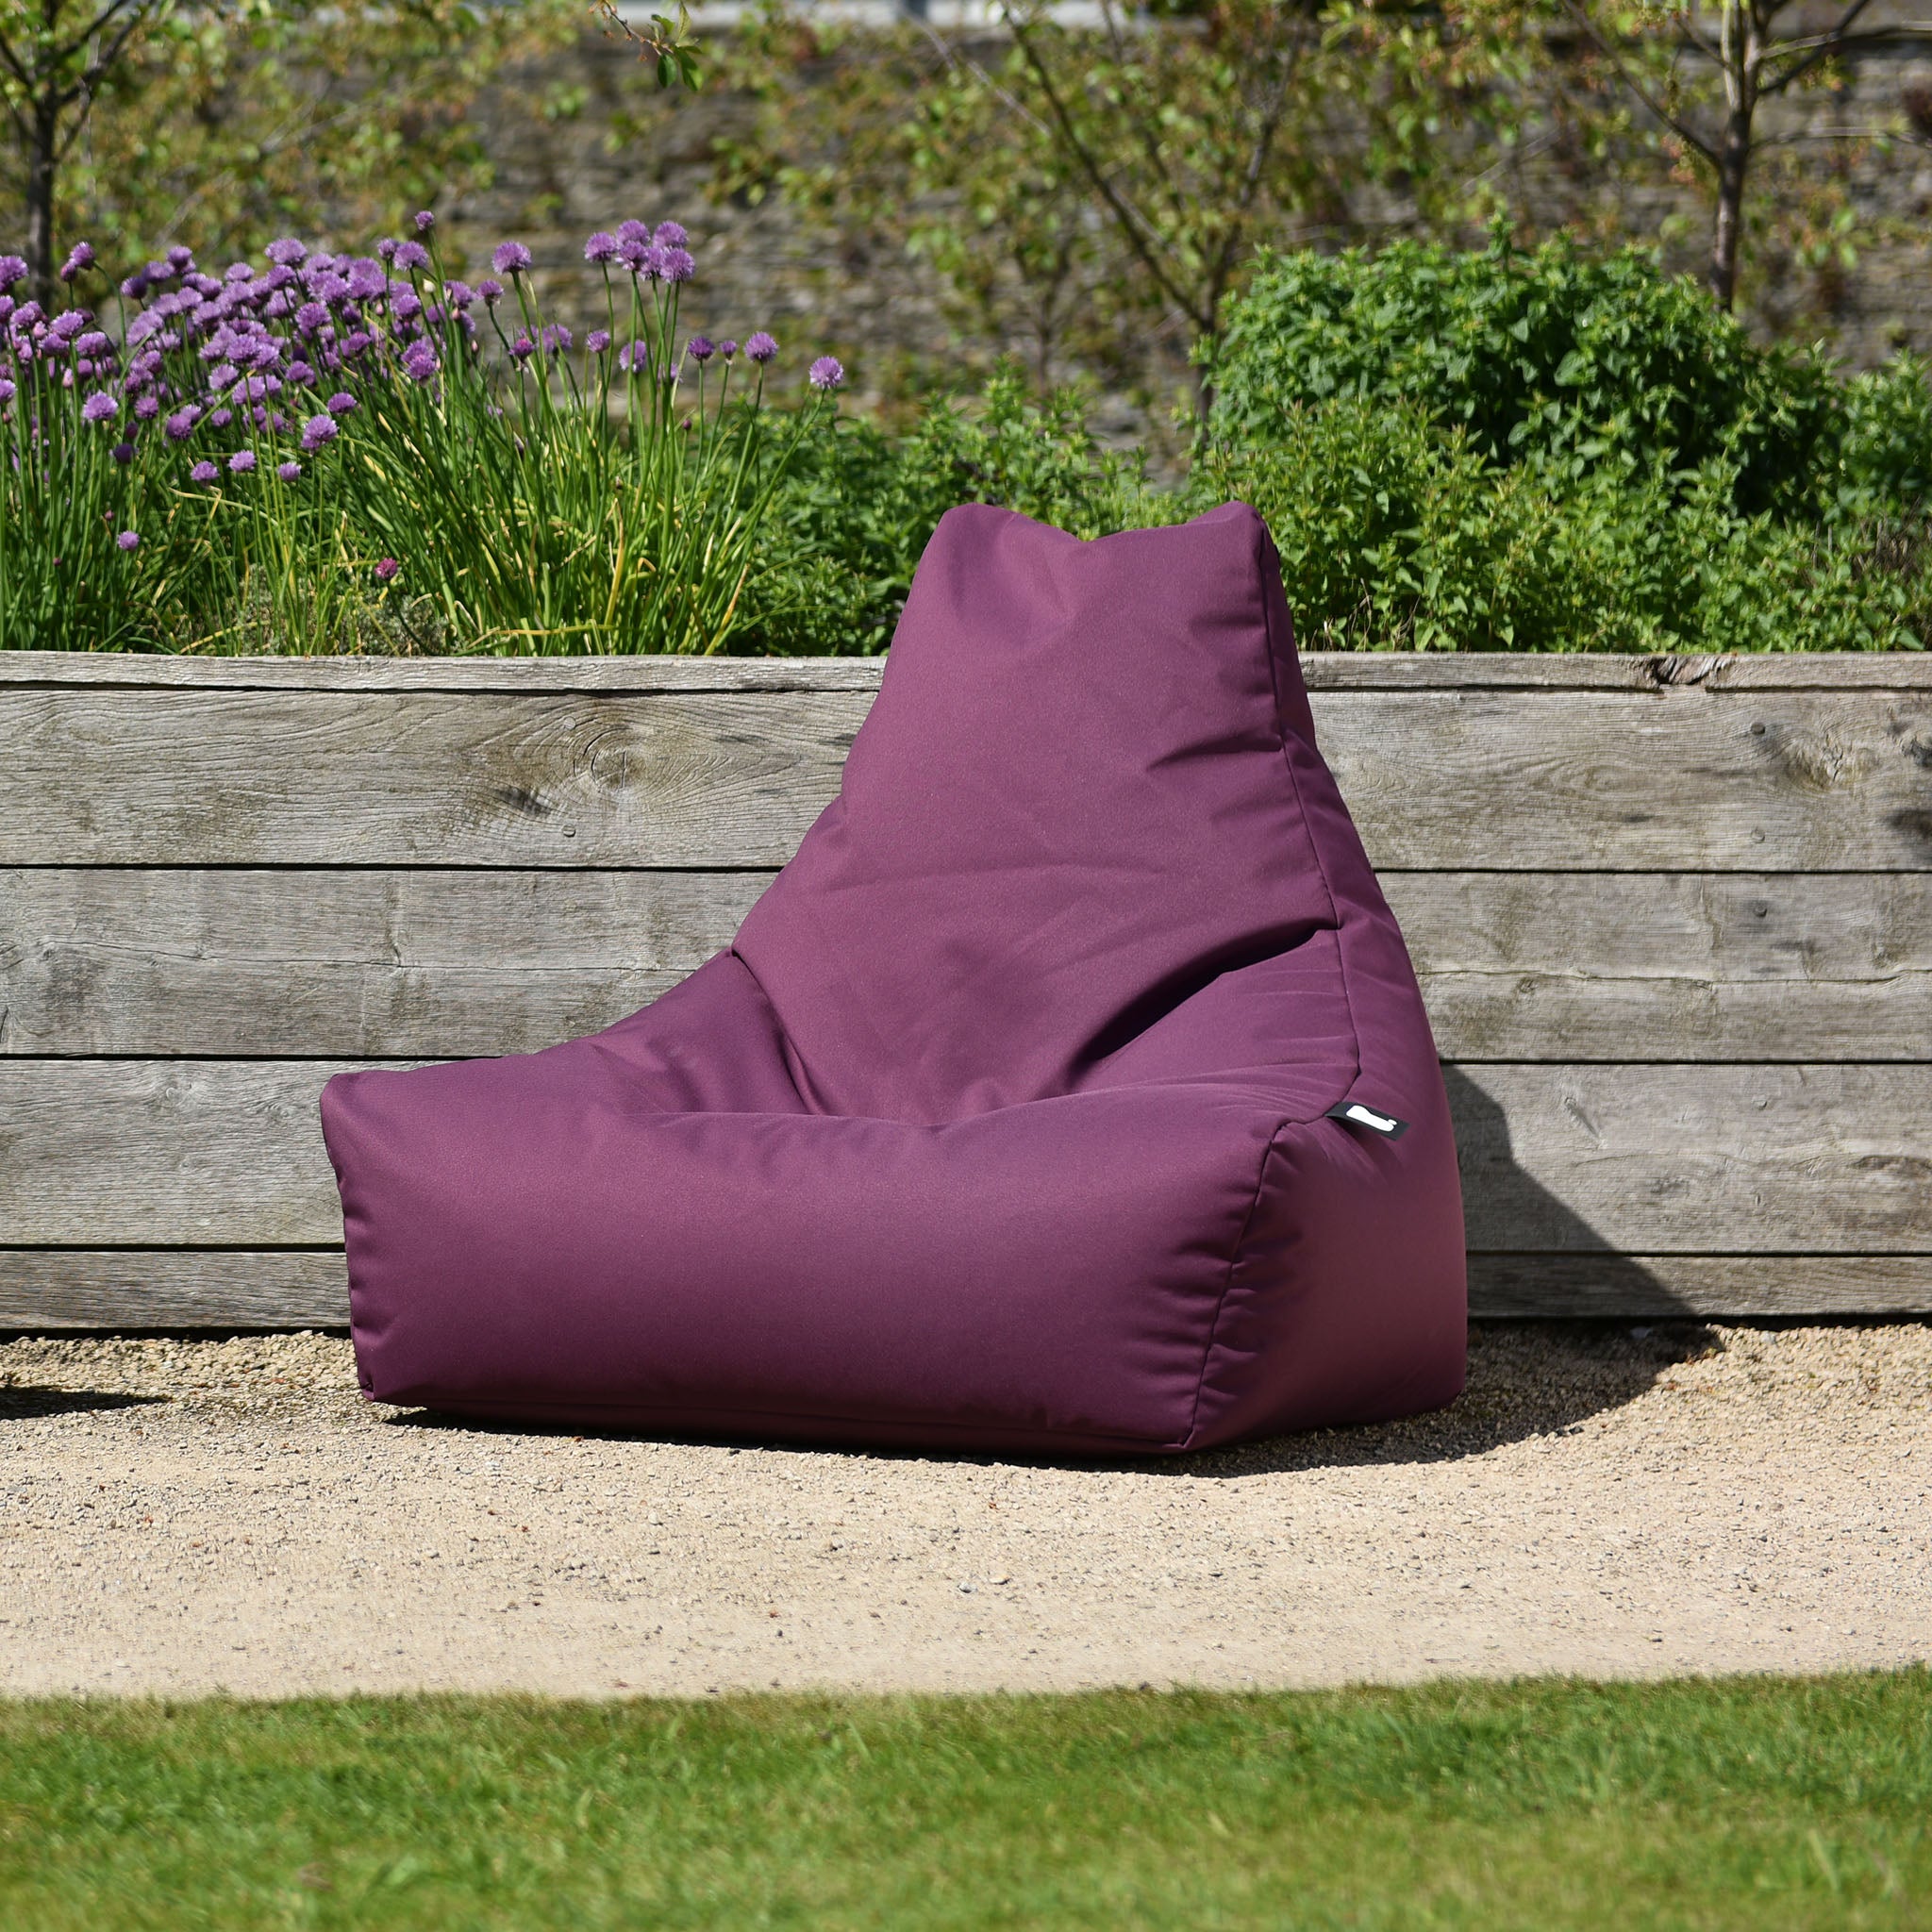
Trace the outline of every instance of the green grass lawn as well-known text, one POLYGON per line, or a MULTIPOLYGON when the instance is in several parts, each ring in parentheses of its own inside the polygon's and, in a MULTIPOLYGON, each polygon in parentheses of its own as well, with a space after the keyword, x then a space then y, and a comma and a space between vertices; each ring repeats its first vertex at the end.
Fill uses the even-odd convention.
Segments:
POLYGON ((1310 1694, 1107 1693, 1067 1698, 769 1698, 589 1705, 479 1698, 179 1705, 55 1701, 0 1705, 0 1922, 13 1932, 124 1927, 1086 1927, 1932 1926, 1932 1673, 1894 1674, 1609 1686, 1553 1682, 1310 1694))

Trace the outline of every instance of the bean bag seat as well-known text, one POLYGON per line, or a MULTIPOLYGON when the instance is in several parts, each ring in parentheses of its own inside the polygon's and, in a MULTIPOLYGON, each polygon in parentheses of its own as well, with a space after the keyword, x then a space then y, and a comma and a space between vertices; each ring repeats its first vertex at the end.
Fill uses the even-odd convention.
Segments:
POLYGON ((1465 1290, 1460 1193, 1443 1085, 1407 951, 1317 745, 1271 541, 1254 510, 1230 504, 1186 525, 1084 541, 990 506, 954 509, 932 537, 838 796, 723 952, 652 1006, 601 1033, 527 1056, 339 1075, 323 1095, 323 1122, 343 1204, 358 1374, 372 1398, 465 1413, 711 1436, 1077 1453, 1183 1452, 1294 1428, 1394 1417, 1452 1400, 1464 1378, 1465 1290))

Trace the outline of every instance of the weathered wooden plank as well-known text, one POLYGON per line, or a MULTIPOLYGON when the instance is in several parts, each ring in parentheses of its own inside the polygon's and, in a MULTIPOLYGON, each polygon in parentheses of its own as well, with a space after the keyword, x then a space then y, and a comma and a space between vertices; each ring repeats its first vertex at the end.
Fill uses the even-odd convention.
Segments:
POLYGON ((1927 1108, 1928 1075, 1924 1066, 1657 1065, 1576 1066, 1476 1065, 1445 1069, 1456 1123, 1470 1248, 1480 1251, 1676 1253, 1932 1253, 1932 1108, 1927 1108))
MULTIPOLYGON (((608 1024, 648 1002, 727 942, 771 873, 101 867, 0 871, 0 1054, 432 1057, 524 1051, 608 1024)), ((1932 1058, 1932 893, 1916 874, 1392 874, 1383 879, 1415 957, 1441 1053, 1450 1059, 1874 1061, 1932 1058)))
POLYGON ((772 873, 96 868, 0 871, 0 1054, 420 1058, 525 1052, 609 1024, 654 999, 727 942, 772 873))
MULTIPOLYGON (((0 655, 0 684, 154 689, 551 693, 870 691, 876 688, 884 658, 195 658, 118 653, 14 652, 0 655)), ((1825 690, 1924 690, 1932 687, 1932 655, 1908 653, 1746 655, 1683 657, 1610 654, 1508 654, 1307 653, 1300 659, 1310 689, 1324 691, 1499 690, 1515 691, 1654 691, 1661 686, 1701 685, 1719 691, 1825 690)))
MULTIPOLYGON (((0 830, 0 864, 366 864, 759 866, 782 863, 837 785, 843 756, 870 701, 863 691, 635 696, 13 689, 0 690, 0 767, 11 782, 0 830)), ((1932 869, 1932 691, 1760 691, 1738 697, 1676 686, 1649 693, 1460 691, 1327 693, 1317 701, 1322 740, 1374 862, 1390 869, 1799 871, 1932 869)))
POLYGON ((0 862, 758 866, 782 864, 837 786, 846 750, 870 700, 862 691, 601 697, 164 691, 55 691, 0 690, 0 771, 8 774, 8 810, 0 816, 0 862))
POLYGON ((1645 696, 1587 691, 1533 695, 1491 691, 1331 694, 1316 712, 1322 743, 1375 865, 1392 869, 1686 871, 1932 870, 1932 693, 1765 691, 1740 697, 1675 687, 1645 696))
POLYGON ((1912 874, 1450 874, 1385 873, 1382 882, 1414 957, 1441 1053, 1454 1060, 1921 1060, 1932 1058, 1932 890, 1912 874))
MULTIPOLYGON (((1742 1319, 1932 1313, 1932 1256, 1812 1257, 1498 1255, 1470 1256, 1471 1313, 1475 1318, 1742 1319)), ((198 1328, 345 1327, 349 1312, 344 1261, 340 1250, 0 1249, 0 1331, 198 1328)))
POLYGON ((1521 1255, 1477 1253, 1468 1257, 1471 1315, 1493 1318, 1761 1318, 1932 1314, 1932 1256, 1658 1256, 1521 1255))
POLYGON ((147 654, 14 651, 0 654, 0 685, 131 690, 389 692, 540 695, 584 693, 649 694, 876 691, 884 658, 576 657, 545 658, 232 657, 206 658, 147 654))
POLYGON ((349 1310, 345 1260, 341 1249, 246 1251, 179 1249, 0 1250, 0 1329, 40 1333, 66 1330, 206 1328, 284 1329, 347 1326, 349 1310))
MULTIPOLYGON (((1503 1252, 1932 1254, 1932 1123, 1924 1068, 1913 1066, 1501 1066, 1450 1069, 1472 1249, 1503 1252)), ((339 1238, 339 1211, 314 1110, 331 1062, 0 1060, 0 1246, 308 1246, 339 1238)))

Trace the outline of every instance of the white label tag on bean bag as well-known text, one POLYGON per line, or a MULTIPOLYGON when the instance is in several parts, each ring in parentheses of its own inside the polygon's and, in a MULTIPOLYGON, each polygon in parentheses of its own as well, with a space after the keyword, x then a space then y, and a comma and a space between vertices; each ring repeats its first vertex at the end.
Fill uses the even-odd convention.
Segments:
POLYGON ((1327 1117, 1363 1127, 1391 1140, 1398 1139, 1407 1131, 1409 1124, 1393 1116, 1380 1112, 1358 1102, 1341 1102, 1327 1110, 1327 1117))

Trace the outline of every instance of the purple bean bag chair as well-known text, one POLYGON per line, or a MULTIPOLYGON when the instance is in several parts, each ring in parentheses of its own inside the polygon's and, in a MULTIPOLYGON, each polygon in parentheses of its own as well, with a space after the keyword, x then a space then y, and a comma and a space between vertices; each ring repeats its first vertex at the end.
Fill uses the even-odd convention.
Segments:
POLYGON ((987 506, 950 512, 927 549, 841 789, 726 950, 650 1007, 600 1034, 529 1056, 339 1075, 323 1094, 323 1124, 343 1200, 357 1357, 365 1392, 394 1405, 674 1433, 1063 1452, 1181 1452, 1307 1426, 1383 1419, 1448 1403, 1464 1380, 1465 1288, 1460 1193, 1445 1093, 1408 957, 1315 741, 1271 540, 1253 509, 1230 504, 1189 525, 1085 541, 987 506))

